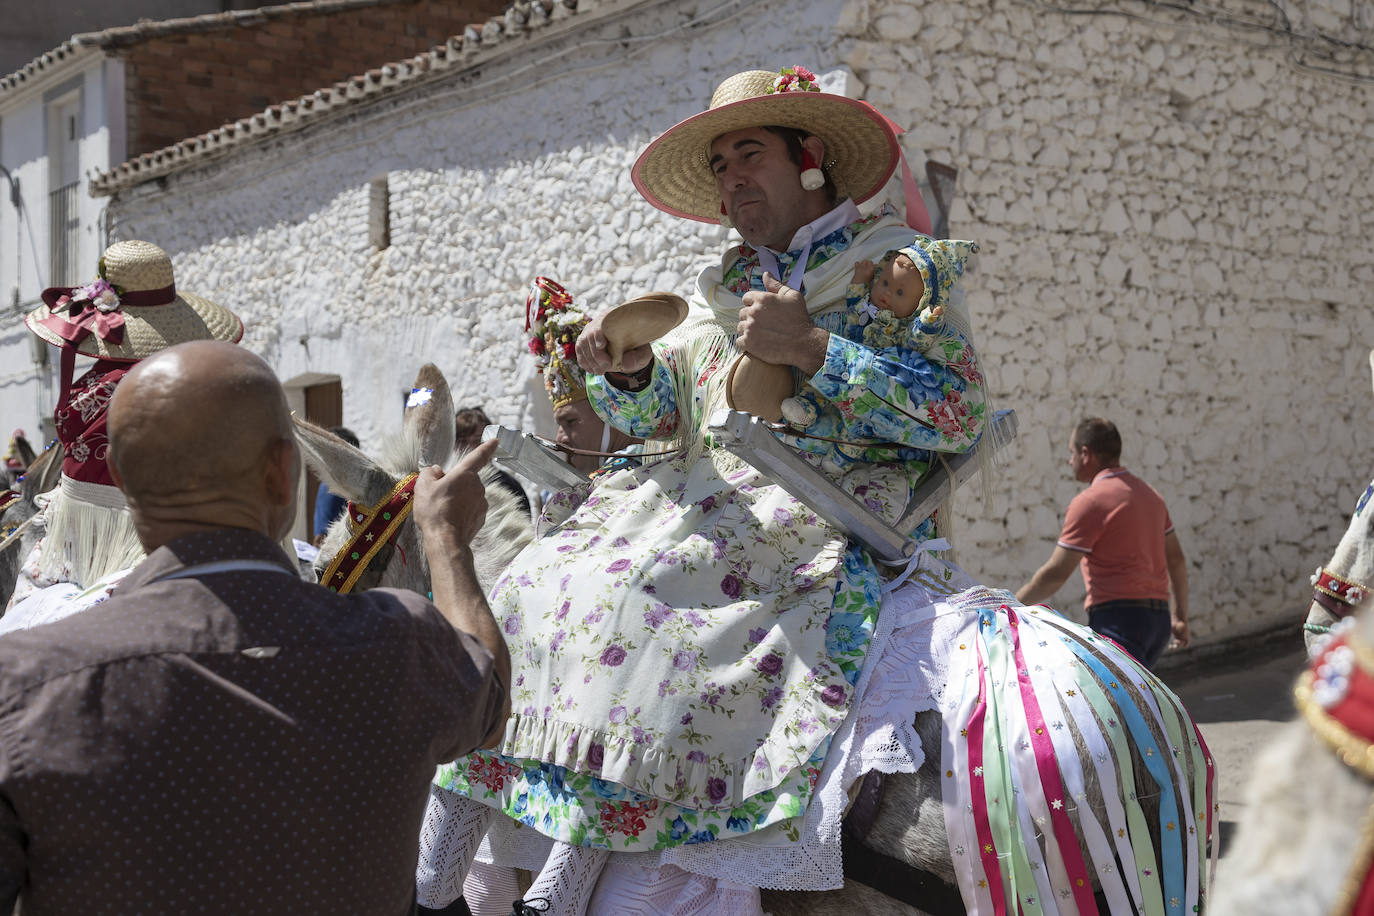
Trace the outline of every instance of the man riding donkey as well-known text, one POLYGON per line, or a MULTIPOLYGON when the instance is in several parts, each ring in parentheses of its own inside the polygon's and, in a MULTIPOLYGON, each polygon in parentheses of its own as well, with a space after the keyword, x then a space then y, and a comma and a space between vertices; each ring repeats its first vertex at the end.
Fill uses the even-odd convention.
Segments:
MULTIPOLYGON (((652 143, 633 167, 634 184, 654 207, 688 219, 731 223, 745 240, 700 274, 687 320, 663 340, 630 350, 613 366, 599 315, 581 334, 576 350, 596 412, 630 435, 679 443, 669 457, 600 477, 577 513, 522 554, 492 592, 492 605, 515 658, 512 712, 500 753, 477 753, 439 770, 422 844, 419 900, 433 907, 451 902, 484 834, 507 817, 557 841, 526 900, 544 899, 554 913, 582 913, 608 852, 661 850, 769 831, 785 844, 809 805, 831 741, 849 711, 866 654, 883 649, 872 641, 886 575, 865 551, 747 465, 704 441, 705 418, 726 401, 729 372, 741 356, 788 368, 820 408, 810 425, 784 435, 880 517, 895 522, 936 453, 968 450, 981 435, 985 416, 983 380, 962 309, 944 302, 950 344, 939 361, 900 343, 878 348, 844 337, 846 295, 857 264, 931 243, 888 208, 865 217, 856 206, 882 189, 901 157, 892 125, 869 104, 819 91, 812 73, 799 69, 741 72, 719 85, 708 111, 682 121, 652 143)), ((601 880, 622 882, 617 910, 652 892, 659 907, 688 873, 671 867, 641 873, 616 868, 601 880)), ((962 269, 963 256, 943 251, 917 260, 928 300, 943 300, 962 269)), ((740 912, 760 912, 758 890, 745 882, 719 881, 714 894, 732 894, 740 912)), ((910 532, 917 542, 935 538, 933 516, 910 532)))
POLYGON ((141 360, 171 345, 197 340, 216 340, 236 343, 243 337, 243 323, 231 310, 176 286, 171 259, 160 247, 145 241, 131 240, 110 244, 99 261, 97 278, 85 286, 48 288, 41 293, 43 304, 24 318, 29 331, 61 349, 59 402, 54 413, 58 437, 64 450, 60 482, 31 524, 41 533, 23 562, 0 633, 64 617, 104 599, 123 575, 145 557, 122 492, 114 483, 107 465, 107 407, 120 380, 141 360), (74 380, 77 355, 96 360, 85 373, 74 380))

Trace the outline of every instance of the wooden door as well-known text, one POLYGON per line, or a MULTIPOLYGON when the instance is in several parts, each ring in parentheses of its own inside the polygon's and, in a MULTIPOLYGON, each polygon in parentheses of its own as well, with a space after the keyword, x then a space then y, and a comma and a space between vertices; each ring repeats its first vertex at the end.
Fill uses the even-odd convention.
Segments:
MULTIPOLYGON (((328 428, 342 425, 342 390, 340 381, 336 380, 305 387, 304 392, 306 420, 317 425, 328 428)), ((316 498, 320 481, 313 471, 307 467, 306 488, 306 512, 305 517, 309 539, 313 541, 314 535, 313 529, 316 498)))

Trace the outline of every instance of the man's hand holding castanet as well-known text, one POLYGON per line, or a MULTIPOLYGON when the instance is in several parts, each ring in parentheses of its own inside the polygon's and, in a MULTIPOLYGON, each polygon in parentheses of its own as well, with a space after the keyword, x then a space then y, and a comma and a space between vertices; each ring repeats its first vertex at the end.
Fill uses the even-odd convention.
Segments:
POLYGON ((801 292, 785 286, 769 273, 763 275, 764 291, 751 290, 744 295, 739 317, 736 344, 737 348, 755 358, 770 363, 797 367, 806 375, 812 375, 824 365, 830 333, 815 325, 807 312, 805 299, 801 292))
POLYGON ((603 375, 611 372, 629 374, 635 374, 652 363, 654 358, 651 345, 645 344, 625 350, 621 355, 620 365, 616 365, 611 357, 609 342, 603 330, 603 323, 606 313, 602 312, 590 320, 579 336, 575 346, 578 365, 586 372, 603 375))

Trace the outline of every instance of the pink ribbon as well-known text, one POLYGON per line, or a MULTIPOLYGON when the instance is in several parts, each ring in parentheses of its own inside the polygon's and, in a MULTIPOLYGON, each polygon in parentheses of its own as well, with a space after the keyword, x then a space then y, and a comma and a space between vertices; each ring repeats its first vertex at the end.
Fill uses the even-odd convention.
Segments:
POLYGON ((967 727, 969 782, 972 787, 971 797, 978 849, 992 902, 994 916, 1006 916, 1008 909, 1002 883, 1000 862, 995 847, 981 779, 978 775, 986 764, 983 758, 983 743, 984 719, 988 710, 987 693, 991 688, 984 663, 981 641, 974 639, 979 683, 979 697, 967 727))
POLYGON ((1047 802, 1050 806, 1050 818, 1078 911, 1083 916, 1098 916, 1089 875, 1078 844, 1077 834, 1068 815, 1068 809, 1072 801, 1064 789, 1059 772, 1056 752, 1030 678, 1019 638, 1019 618, 1011 606, 1003 605, 1001 609, 1008 619, 1018 686, 1029 731, 1033 754, 1047 802), (1065 802, 1056 809, 1054 801, 1065 802))
MULTIPOLYGON (((933 225, 922 195, 911 171, 904 153, 899 146, 899 155, 904 195, 906 200, 906 225, 928 236, 933 232, 933 225)), ((899 136, 906 132, 869 102, 861 102, 868 107, 891 128, 894 134, 899 136)))
POLYGON ((57 302, 59 307, 66 305, 73 309, 80 305, 81 311, 71 321, 52 313, 38 322, 53 331, 73 345, 78 344, 93 333, 106 342, 116 345, 122 344, 125 321, 124 315, 118 310, 103 312, 89 299, 75 304, 65 296, 57 302))

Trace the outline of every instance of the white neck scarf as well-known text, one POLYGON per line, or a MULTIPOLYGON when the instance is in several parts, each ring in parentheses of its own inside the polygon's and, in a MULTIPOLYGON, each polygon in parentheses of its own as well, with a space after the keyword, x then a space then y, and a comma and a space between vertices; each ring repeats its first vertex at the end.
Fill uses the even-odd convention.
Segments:
POLYGON ((785 252, 777 252, 765 246, 760 246, 756 249, 762 269, 772 274, 781 281, 778 255, 797 251, 801 252, 790 270, 784 284, 794 290, 801 290, 806 268, 814 241, 823 238, 837 230, 860 219, 861 213, 851 199, 846 199, 830 211, 813 221, 799 228, 794 235, 785 252))

